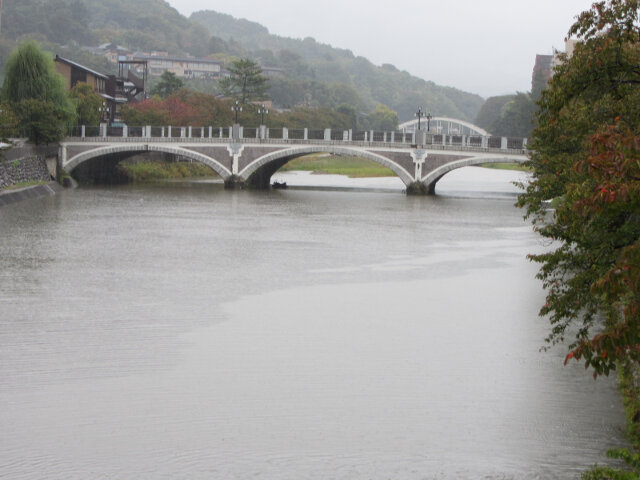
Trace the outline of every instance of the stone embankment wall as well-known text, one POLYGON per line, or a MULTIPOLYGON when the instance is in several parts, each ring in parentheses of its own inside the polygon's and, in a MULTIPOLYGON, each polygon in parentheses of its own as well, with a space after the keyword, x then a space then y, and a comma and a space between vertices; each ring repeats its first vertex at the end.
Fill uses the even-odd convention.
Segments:
POLYGON ((47 166, 47 158, 54 158, 57 154, 57 146, 43 147, 26 146, 24 147, 16 147, 0 152, 0 189, 20 183, 34 181, 47 181, 52 179, 52 173, 47 166))

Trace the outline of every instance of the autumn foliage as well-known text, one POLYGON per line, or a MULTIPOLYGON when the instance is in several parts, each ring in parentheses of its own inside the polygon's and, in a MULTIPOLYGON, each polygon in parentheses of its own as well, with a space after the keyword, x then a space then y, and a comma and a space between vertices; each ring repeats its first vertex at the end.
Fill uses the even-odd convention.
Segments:
POLYGON ((122 108, 123 121, 130 125, 142 126, 146 125, 157 126, 186 126, 229 125, 232 121, 232 115, 228 103, 207 94, 183 89, 164 99, 154 97, 122 108))
POLYGON ((546 303, 539 312, 551 322, 551 331, 546 341, 552 344, 563 342, 568 337, 573 337, 566 360, 580 360, 593 369, 594 375, 607 374, 622 360, 640 360, 640 166, 640 29, 638 25, 639 0, 611 0, 594 3, 590 10, 579 15, 568 33, 580 37, 572 58, 564 57, 542 95, 530 145, 533 151, 529 165, 533 170, 533 179, 517 202, 523 207, 540 235, 551 242, 548 252, 529 256, 541 265, 539 275, 547 292, 546 303), (551 199, 555 208, 549 209, 551 199))

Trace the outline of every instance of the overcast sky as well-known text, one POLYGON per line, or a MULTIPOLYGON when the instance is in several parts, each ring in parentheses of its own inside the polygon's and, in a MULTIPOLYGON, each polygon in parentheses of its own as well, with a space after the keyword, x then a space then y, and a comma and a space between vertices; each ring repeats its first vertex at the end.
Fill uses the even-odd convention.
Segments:
POLYGON ((360 0, 167 0, 185 16, 199 10, 212 10, 260 23, 277 35, 296 38, 312 37, 322 43, 351 50, 354 54, 365 57, 377 65, 388 63, 427 80, 479 94, 483 97, 530 90, 532 70, 536 53, 551 54, 553 48, 564 49, 563 40, 576 15, 590 7, 592 0, 408 0, 402 1, 360 0))

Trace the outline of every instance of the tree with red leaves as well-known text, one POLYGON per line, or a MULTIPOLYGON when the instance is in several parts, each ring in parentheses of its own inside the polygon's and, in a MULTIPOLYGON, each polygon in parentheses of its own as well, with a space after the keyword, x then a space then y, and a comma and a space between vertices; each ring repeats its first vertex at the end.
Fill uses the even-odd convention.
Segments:
POLYGON ((562 342, 566 336, 573 337, 566 360, 580 360, 593 369, 594 377, 614 371, 619 361, 640 361, 640 89, 640 55, 639 0, 610 0, 594 3, 590 10, 582 13, 568 32, 580 39, 572 57, 563 59, 538 103, 537 124, 530 143, 533 152, 529 164, 533 169, 533 179, 517 202, 524 208, 539 234, 553 242, 554 249, 540 255, 531 255, 531 259, 542 265, 538 275, 547 291, 547 300, 540 313, 549 318, 552 328, 547 340, 551 344, 562 342), (548 201, 552 199, 555 210, 548 209, 548 201))

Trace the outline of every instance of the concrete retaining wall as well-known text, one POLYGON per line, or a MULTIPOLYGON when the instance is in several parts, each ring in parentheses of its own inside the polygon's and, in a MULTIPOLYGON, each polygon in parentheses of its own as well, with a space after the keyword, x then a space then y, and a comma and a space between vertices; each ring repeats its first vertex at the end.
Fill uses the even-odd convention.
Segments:
MULTIPOLYGON (((47 181, 52 179, 52 175, 56 172, 51 172, 47 166, 47 158, 54 158, 57 154, 57 147, 44 147, 26 146, 24 147, 15 147, 10 149, 4 150, 0 153, 0 189, 20 183, 32 181, 47 181)), ((49 162, 50 164, 55 165, 55 162, 49 162)))
POLYGON ((47 184, 28 187, 22 189, 0 192, 0 207, 24 200, 44 197, 53 195, 65 189, 56 182, 50 182, 47 184))

